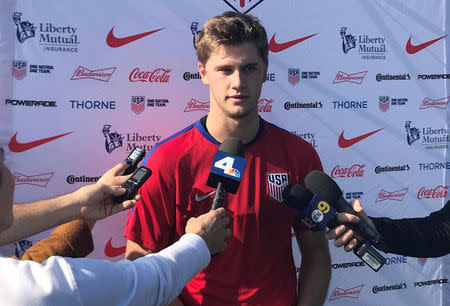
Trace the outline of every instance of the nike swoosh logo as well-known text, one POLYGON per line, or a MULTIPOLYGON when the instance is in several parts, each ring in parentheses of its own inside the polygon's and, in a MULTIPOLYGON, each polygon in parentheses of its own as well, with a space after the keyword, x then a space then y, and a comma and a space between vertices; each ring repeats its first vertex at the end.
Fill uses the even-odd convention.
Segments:
POLYGON ((297 39, 283 43, 278 44, 280 43, 275 42, 275 38, 276 32, 272 37, 269 43, 269 47, 270 51, 275 52, 280 52, 297 44, 318 34, 319 33, 317 33, 307 36, 297 39))
POLYGON ((207 198, 211 195, 215 193, 215 191, 211 191, 211 192, 204 195, 200 196, 197 194, 195 194, 195 201, 199 202, 202 201, 207 198))
POLYGON ((31 149, 36 147, 54 140, 72 133, 74 132, 70 132, 46 138, 24 143, 18 142, 16 138, 17 136, 17 131, 12 137, 8 145, 10 151, 13 152, 23 152, 31 149))
POLYGON ((344 130, 340 135, 338 141, 338 146, 342 148, 346 148, 351 146, 376 133, 383 129, 382 128, 377 130, 376 130, 360 136, 353 138, 349 139, 345 139, 343 133, 344 135, 344 130))
POLYGON ((165 28, 162 28, 155 30, 134 35, 120 38, 115 37, 113 33, 114 25, 109 32, 106 39, 106 42, 109 47, 115 48, 120 47, 142 38, 149 35, 157 32, 165 28))
POLYGON ((113 247, 111 243, 112 237, 108 240, 104 250, 106 256, 111 257, 115 257, 125 253, 126 247, 127 246, 117 247, 113 247))
POLYGON ((407 42, 405 48, 407 53, 410 54, 414 54, 433 44, 438 41, 446 37, 447 35, 440 37, 418 45, 413 45, 411 42, 411 35, 407 42))

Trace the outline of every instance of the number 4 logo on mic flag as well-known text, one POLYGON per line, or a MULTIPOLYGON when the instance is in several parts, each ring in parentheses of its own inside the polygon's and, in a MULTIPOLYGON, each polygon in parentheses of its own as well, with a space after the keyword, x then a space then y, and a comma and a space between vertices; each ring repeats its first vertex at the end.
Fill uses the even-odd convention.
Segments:
POLYGON ((267 185, 269 193, 270 196, 278 202, 281 203, 283 202, 282 192, 289 183, 288 178, 288 173, 267 173, 267 185))

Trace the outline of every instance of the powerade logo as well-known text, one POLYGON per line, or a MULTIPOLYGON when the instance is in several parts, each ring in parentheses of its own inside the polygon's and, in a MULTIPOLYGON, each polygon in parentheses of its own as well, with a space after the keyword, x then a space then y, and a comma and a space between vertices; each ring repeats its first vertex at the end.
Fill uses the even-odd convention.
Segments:
POLYGON ((231 177, 234 181, 241 181, 241 174, 245 168, 246 160, 241 157, 232 155, 228 153, 218 150, 215 156, 215 161, 211 170, 214 173, 223 176, 227 176, 231 177))

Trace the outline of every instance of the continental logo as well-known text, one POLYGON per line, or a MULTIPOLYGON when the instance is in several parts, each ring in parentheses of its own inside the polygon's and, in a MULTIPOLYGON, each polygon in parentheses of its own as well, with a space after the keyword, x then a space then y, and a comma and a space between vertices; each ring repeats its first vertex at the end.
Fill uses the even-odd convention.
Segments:
POLYGON ((376 166, 375 171, 376 174, 379 174, 385 172, 392 172, 405 171, 409 171, 410 169, 410 168, 409 164, 403 164, 405 165, 393 166, 376 166))
POLYGON ((71 175, 67 176, 66 180, 68 184, 83 183, 92 183, 97 182, 100 178, 100 176, 91 177, 83 175, 81 176, 80 176, 71 175))
POLYGON ((380 293, 378 292, 390 291, 394 290, 407 289, 407 286, 405 282, 397 284, 391 285, 374 286, 371 291, 375 294, 380 293))

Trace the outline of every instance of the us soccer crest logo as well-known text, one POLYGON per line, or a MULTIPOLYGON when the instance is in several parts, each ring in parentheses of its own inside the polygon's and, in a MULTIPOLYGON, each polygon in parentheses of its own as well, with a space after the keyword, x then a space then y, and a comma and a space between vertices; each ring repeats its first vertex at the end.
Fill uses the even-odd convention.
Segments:
POLYGON ((299 82, 300 74, 300 69, 298 68, 289 68, 288 71, 288 80, 290 84, 294 86, 295 85, 299 82))
POLYGON ((287 173, 268 173, 267 176, 267 185, 268 191, 270 196, 278 202, 281 203, 283 202, 282 192, 286 187, 289 184, 288 175, 287 173))
POLYGON ((262 2, 265 0, 223 0, 227 5, 235 11, 238 12, 242 12, 240 13, 246 14, 262 2))
POLYGON ((12 65, 12 74, 17 80, 21 80, 22 79, 26 76, 27 70, 27 63, 26 61, 18 60, 13 60, 12 65))
POLYGON ((131 108, 134 113, 139 114, 143 111, 144 111, 145 105, 145 97, 143 96, 132 96, 131 99, 131 108))
POLYGON ((379 107, 381 111, 385 112, 389 109, 390 103, 390 97, 388 96, 379 96, 379 107))

